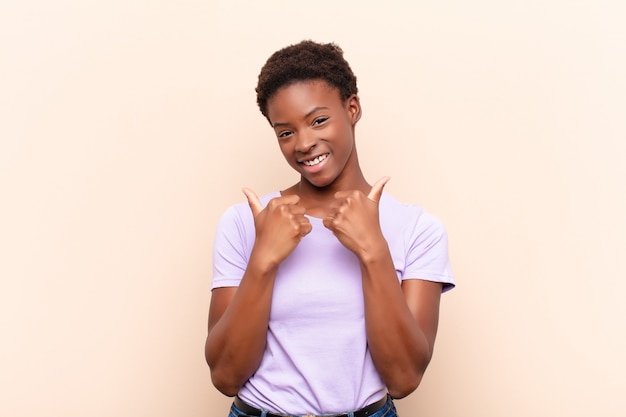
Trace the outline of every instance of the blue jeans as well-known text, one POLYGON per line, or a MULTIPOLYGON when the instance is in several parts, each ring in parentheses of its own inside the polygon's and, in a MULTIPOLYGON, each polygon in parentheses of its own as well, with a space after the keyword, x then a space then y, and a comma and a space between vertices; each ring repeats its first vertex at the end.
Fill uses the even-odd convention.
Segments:
MULTIPOLYGON (((392 398, 388 396, 386 404, 379 410, 373 414, 368 417, 398 417, 392 398)), ((245 413, 237 408, 233 403, 232 405, 228 417, 248 417, 245 413)), ((263 410, 261 416, 262 417, 266 417, 267 411, 263 410)), ((353 417, 353 412, 345 412, 349 417, 353 417)), ((290 415, 287 417, 302 417, 304 416, 298 415, 290 415)))

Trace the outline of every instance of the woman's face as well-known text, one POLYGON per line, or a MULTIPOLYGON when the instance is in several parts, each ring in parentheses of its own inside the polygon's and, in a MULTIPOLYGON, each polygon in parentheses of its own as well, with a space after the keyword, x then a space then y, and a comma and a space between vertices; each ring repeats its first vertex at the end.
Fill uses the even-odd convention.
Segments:
POLYGON ((281 151, 290 166, 300 173, 301 179, 317 187, 328 186, 341 176, 350 176, 352 167, 358 169, 354 140, 354 127, 361 113, 358 97, 354 95, 342 101, 338 90, 322 80, 311 80, 291 84, 280 89, 268 100, 268 116, 276 134, 281 151))

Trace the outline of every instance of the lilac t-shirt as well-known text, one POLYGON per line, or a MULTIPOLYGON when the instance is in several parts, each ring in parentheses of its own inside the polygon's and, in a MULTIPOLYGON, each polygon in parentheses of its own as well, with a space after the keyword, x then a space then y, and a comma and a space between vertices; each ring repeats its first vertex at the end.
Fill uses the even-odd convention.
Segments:
MULTIPOLYGON (((361 271, 356 256, 342 245, 318 218, 309 217, 313 228, 279 267, 275 283, 265 352, 260 366, 239 392, 239 396, 249 404, 281 414, 333 414, 361 408, 385 396, 387 390, 374 366, 366 341, 361 271)), ((454 287, 448 256, 446 233, 442 223, 419 207, 402 203, 384 192, 379 207, 381 228, 388 243, 399 281, 406 279, 421 279, 443 283, 443 291, 454 287)), ((238 286, 246 268, 255 238, 253 217, 247 202, 229 207, 219 222, 213 249, 213 288, 238 286)), ((281 193, 275 192, 261 198, 263 205, 281 193)))

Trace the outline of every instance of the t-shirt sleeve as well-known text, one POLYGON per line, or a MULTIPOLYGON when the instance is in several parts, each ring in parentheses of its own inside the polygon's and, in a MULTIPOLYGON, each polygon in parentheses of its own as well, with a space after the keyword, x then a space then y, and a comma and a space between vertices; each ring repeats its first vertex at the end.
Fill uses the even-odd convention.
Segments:
POLYGON ((250 250, 254 237, 254 229, 253 220, 245 218, 245 211, 241 210, 236 206, 232 206, 225 211, 218 223, 213 246, 213 276, 211 289, 222 287, 234 287, 238 286, 243 276, 248 264, 250 250), (246 224, 248 220, 252 222, 252 234, 250 237, 250 227, 246 224))
POLYGON ((420 279, 443 283, 443 293, 453 288, 455 284, 451 269, 448 252, 448 244, 447 233, 443 223, 435 217, 424 211, 423 211, 417 219, 413 228, 408 230, 407 255, 406 264, 402 279, 420 279))

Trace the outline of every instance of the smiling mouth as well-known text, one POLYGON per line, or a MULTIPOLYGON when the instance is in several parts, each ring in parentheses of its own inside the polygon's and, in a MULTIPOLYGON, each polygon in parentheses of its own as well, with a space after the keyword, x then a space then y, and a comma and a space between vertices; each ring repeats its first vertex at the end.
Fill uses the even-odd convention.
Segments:
POLYGON ((317 157, 310 160, 302 161, 301 163, 307 166, 313 166, 317 165, 323 161, 327 158, 329 154, 322 154, 324 155, 317 156, 317 157))

